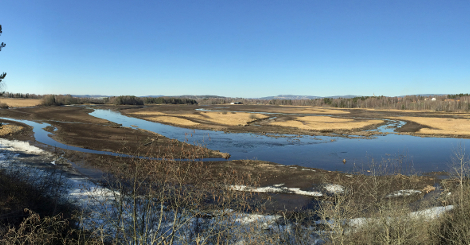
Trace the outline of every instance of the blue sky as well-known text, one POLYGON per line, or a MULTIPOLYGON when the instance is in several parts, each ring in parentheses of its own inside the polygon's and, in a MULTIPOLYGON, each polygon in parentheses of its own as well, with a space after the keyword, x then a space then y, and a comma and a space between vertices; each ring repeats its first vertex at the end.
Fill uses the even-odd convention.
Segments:
POLYGON ((164 95, 207 94, 246 98, 285 94, 328 96, 337 95, 380 95, 393 96, 409 94, 446 93, 470 93, 470 1, 399 1, 296 1, 257 0, 217 1, 194 0, 154 1, 88 1, 49 0, 38 1, 6 0, 1 3, 0 20, 3 30, 0 40, 8 45, 0 52, 0 72, 7 72, 4 90, 11 92, 46 94, 164 95))

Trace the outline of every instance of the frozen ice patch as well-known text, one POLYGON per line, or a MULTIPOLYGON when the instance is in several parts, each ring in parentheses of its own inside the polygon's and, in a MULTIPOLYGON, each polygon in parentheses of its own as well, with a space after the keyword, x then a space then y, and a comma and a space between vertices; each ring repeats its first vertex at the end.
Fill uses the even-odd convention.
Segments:
POLYGON ((326 184, 325 187, 324 187, 327 192, 334 194, 339 194, 344 193, 344 187, 340 185, 336 184, 326 184))
POLYGON ((386 198, 400 197, 404 196, 408 196, 417 194, 421 194, 422 192, 418 190, 407 189, 405 190, 401 190, 393 192, 387 195, 386 198))
POLYGON ((294 194, 310 196, 315 196, 319 197, 324 195, 320 192, 316 191, 304 191, 299 189, 301 188, 291 188, 282 186, 278 184, 278 185, 274 186, 260 187, 250 187, 242 185, 234 185, 230 186, 230 189, 240 191, 256 192, 261 193, 281 193, 294 194))
MULTIPOLYGON (((406 215, 395 217, 386 217, 385 221, 388 223, 395 222, 398 220, 413 219, 418 219, 431 220, 437 218, 444 213, 453 209, 454 207, 452 204, 447 206, 442 206, 430 208, 410 213, 406 215)), ((373 218, 355 218, 348 221, 342 221, 341 223, 357 229, 361 227, 366 224, 376 224, 383 221, 383 219, 373 218)), ((334 225, 335 221, 333 220, 326 221, 322 220, 317 222, 318 223, 330 225, 334 225)))
POLYGON ((412 218, 416 218, 433 219, 438 217, 442 214, 453 209, 455 207, 452 205, 447 205, 449 206, 445 206, 435 207, 423 210, 410 213, 410 217, 412 218))
POLYGON ((41 149, 37 147, 31 145, 27 142, 14 140, 0 139, 0 149, 3 150, 14 151, 18 151, 30 154, 43 154, 46 152, 41 149))

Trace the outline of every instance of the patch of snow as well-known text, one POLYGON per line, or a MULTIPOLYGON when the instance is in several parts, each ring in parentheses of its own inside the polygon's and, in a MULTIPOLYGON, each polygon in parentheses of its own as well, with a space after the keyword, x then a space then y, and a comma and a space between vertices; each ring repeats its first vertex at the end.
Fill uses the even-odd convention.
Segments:
POLYGON ((325 188, 327 192, 331 193, 336 194, 344 193, 344 187, 340 185, 336 184, 326 184, 324 188, 325 188))
POLYGON ((261 193, 283 193, 294 194, 310 196, 317 196, 317 197, 322 196, 324 195, 320 192, 316 191, 304 191, 299 189, 301 188, 291 188, 282 186, 278 186, 256 187, 249 187, 242 185, 232 185, 229 189, 240 191, 256 192, 261 193))
POLYGON ((347 177, 352 178, 354 176, 350 175, 344 175, 347 177))
POLYGON ((29 154, 44 154, 47 153, 43 150, 35 146, 31 146, 28 142, 14 140, 0 139, 0 148, 1 150, 14 151, 18 151, 23 152, 29 154))
MULTIPOLYGON (((100 230, 111 237, 116 233, 116 217, 120 218, 119 225, 124 227, 132 223, 132 207, 126 204, 132 204, 132 200, 116 191, 98 185, 84 177, 68 177, 59 171, 49 172, 45 169, 36 168, 23 163, 20 152, 39 154, 51 156, 50 154, 25 142, 6 141, 0 148, 0 166, 6 168, 6 172, 19 170, 28 177, 27 180, 34 184, 48 178, 58 180, 62 191, 56 197, 66 202, 73 203, 82 209, 84 216, 77 225, 91 231, 100 230), (122 210, 117 210, 119 201, 123 202, 122 210)), ((162 205, 156 204, 148 213, 154 218, 163 217, 161 226, 151 222, 149 232, 159 236, 175 232, 175 244, 182 244, 192 235, 195 229, 203 229, 201 236, 201 241, 205 242, 205 239, 209 238, 214 230, 226 230, 229 225, 233 236, 228 242, 232 244, 246 244, 247 238, 251 232, 283 232, 286 236, 287 241, 296 242, 293 235, 294 226, 283 224, 278 224, 281 215, 268 215, 240 213, 230 209, 224 209, 208 211, 207 217, 200 218, 191 212, 182 211, 178 214, 162 205), (175 225, 175 220, 182 220, 175 225)), ((307 195, 322 196, 319 192, 302 191, 298 188, 291 188, 283 187, 284 184, 277 184, 272 187, 260 188, 259 191, 266 192, 271 190, 307 195)), ((305 241, 310 244, 318 244, 318 239, 316 233, 306 232, 305 241)), ((252 188, 244 186, 234 186, 233 188, 247 190, 252 188)), ((47 160, 53 165, 58 162, 47 160)), ((144 205, 138 205, 139 212, 144 205)), ((301 229, 309 231, 307 226, 301 229)))
POLYGON ((279 215, 269 215, 251 214, 239 214, 239 216, 234 220, 242 224, 246 224, 256 222, 261 222, 265 224, 271 224, 273 223, 278 219, 282 217, 279 215))
POLYGON ((309 171, 314 171, 315 172, 317 170, 311 169, 307 169, 304 168, 300 170, 309 171))
POLYGON ((442 214, 453 209, 454 207, 453 205, 449 205, 447 206, 443 206, 430 208, 423 210, 410 213, 410 217, 413 218, 414 218, 434 219, 440 216, 442 214))
POLYGON ((407 190, 402 190, 396 191, 387 195, 386 198, 391 198, 395 197, 408 196, 416 194, 421 194, 422 192, 418 190, 406 189, 407 190))
MULTIPOLYGON (((408 215, 396 217, 389 217, 385 219, 387 223, 395 222, 399 219, 418 219, 416 218, 427 220, 431 220, 437 218, 444 213, 453 209, 454 207, 452 204, 447 206, 443 206, 430 208, 419 211, 409 213, 408 215)), ((356 218, 348 220, 342 221, 341 222, 342 225, 346 225, 354 229, 357 229, 367 224, 374 224, 379 222, 383 222, 383 220, 378 218, 356 218)), ((315 222, 317 224, 323 224, 331 226, 337 225, 334 220, 330 220, 326 221, 324 220, 320 220, 315 222)))

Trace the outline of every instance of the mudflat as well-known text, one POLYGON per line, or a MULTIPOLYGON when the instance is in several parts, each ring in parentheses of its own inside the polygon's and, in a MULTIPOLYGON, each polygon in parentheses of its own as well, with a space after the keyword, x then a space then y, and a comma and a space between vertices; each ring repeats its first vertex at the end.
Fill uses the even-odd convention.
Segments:
POLYGON ((393 120, 406 121, 405 125, 392 130, 397 134, 409 134, 422 136, 470 138, 470 117, 470 113, 457 113, 426 111, 394 110, 354 109, 346 109, 298 106, 248 105, 211 105, 207 106, 189 105, 150 105, 143 107, 113 107, 128 116, 135 117, 147 120, 185 128, 217 130, 229 132, 245 132, 265 134, 292 134, 338 136, 348 137, 353 136, 366 137, 382 133, 377 130, 379 126, 384 125, 388 119, 393 120))
MULTIPOLYGON (((437 114, 428 112, 377 111, 373 110, 344 109, 251 105, 221 105, 205 106, 183 105, 158 105, 152 106, 98 106, 97 108, 120 110, 123 114, 153 121, 157 118, 163 123, 184 127, 230 131, 259 133, 270 132, 278 134, 286 133, 327 135, 332 134, 355 135, 366 134, 366 130, 372 130, 383 124, 385 119, 397 118, 408 122, 396 133, 413 133, 428 127, 420 122, 404 116, 422 118, 435 118, 437 114), (190 121, 192 124, 178 124, 178 119, 190 121), (165 116, 169 121, 160 120, 165 116)), ((62 143, 83 148, 157 157, 174 158, 225 157, 226 155, 215 151, 173 140, 152 132, 123 127, 118 124, 88 115, 93 110, 79 106, 68 106, 52 107, 38 106, 30 108, 16 108, 0 111, 0 116, 44 122, 50 123, 54 127, 47 129, 53 138, 62 143)), ((237 160, 231 161, 222 159, 218 161, 205 161, 203 166, 211 170, 213 174, 204 178, 216 179, 233 174, 245 179, 257 186, 271 188, 279 186, 283 188, 296 188, 305 192, 319 190, 326 185, 350 185, 360 187, 369 176, 362 174, 351 174, 297 166, 288 166, 270 162, 251 160, 237 160)), ((97 168, 105 172, 119 161, 128 161, 128 158, 123 158, 79 152, 59 148, 65 158, 87 168, 97 168)), ((325 197, 316 197, 284 193, 270 193, 273 202, 270 208, 274 210, 295 209, 312 205, 312 200, 325 197)), ((32 128, 21 123, 3 120, 5 133, 2 137, 34 142, 32 128)), ((423 190, 436 182, 436 178, 424 176, 402 177, 395 175, 387 178, 396 178, 397 183, 405 180, 410 183, 409 188, 423 190)), ((398 184, 393 184, 382 191, 384 195, 399 190, 398 184)), ((457 117, 464 119, 467 115, 439 114, 440 118, 457 117)), ((50 152, 58 150, 49 147, 50 152)))
MULTIPOLYGON (((229 157, 222 153, 170 139, 158 134, 144 130, 128 128, 109 121, 97 118, 89 115, 93 110, 82 107, 66 106, 54 107, 38 106, 40 107, 23 108, 19 108, 4 110, 0 110, 0 116, 21 119, 44 122, 51 124, 57 130, 47 129, 51 133, 51 137, 58 142, 87 149, 116 152, 127 154, 131 154, 146 153, 153 157, 187 158, 188 154, 198 157, 229 157)), ((26 127, 26 125, 19 123, 14 124, 26 127)), ((13 123, 7 120, 4 122, 13 123)))

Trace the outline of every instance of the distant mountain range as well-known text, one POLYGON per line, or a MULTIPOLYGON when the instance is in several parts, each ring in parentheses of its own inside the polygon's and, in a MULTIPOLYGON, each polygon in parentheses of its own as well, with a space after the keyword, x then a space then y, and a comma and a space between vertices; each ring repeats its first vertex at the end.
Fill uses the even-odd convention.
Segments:
MULTIPOLYGON (((347 98, 362 97, 359 95, 345 95, 327 96, 323 97, 321 96, 299 95, 278 95, 276 96, 271 96, 256 98, 249 98, 252 99, 271 100, 275 99, 284 100, 298 100, 309 99, 336 98, 347 98)), ((137 96, 140 97, 151 97, 155 98, 160 97, 186 98, 191 99, 203 99, 224 98, 231 98, 229 97, 220 96, 214 95, 186 95, 176 96, 154 95, 147 95, 145 96, 137 96)), ((73 97, 86 98, 92 98, 113 97, 108 95, 72 95, 73 97)), ((422 96, 426 97, 433 96, 441 96, 447 94, 417 94, 414 96, 422 96)), ((406 95, 401 96, 396 97, 405 97, 406 95)))
POLYGON ((317 99, 322 97, 316 96, 298 95, 278 95, 276 96, 272 96, 257 98, 256 99, 270 100, 274 99, 287 100, 294 100, 311 99, 317 99))
POLYGON ((333 96, 328 96, 324 97, 318 96, 297 95, 277 95, 279 96, 274 96, 262 97, 258 99, 270 100, 274 99, 287 100, 293 100, 312 99, 331 98, 350 98, 359 97, 356 95, 351 95, 333 96))
POLYGON ((107 97, 111 97, 108 95, 71 95, 72 97, 83 98, 98 98, 107 97))

